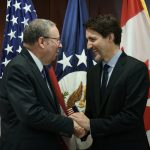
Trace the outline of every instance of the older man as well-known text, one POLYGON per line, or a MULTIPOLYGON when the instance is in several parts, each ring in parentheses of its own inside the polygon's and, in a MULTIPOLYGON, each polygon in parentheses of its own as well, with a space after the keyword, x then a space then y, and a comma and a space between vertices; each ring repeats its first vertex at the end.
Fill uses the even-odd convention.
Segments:
POLYGON ((60 37, 59 32, 55 24, 48 20, 40 19, 36 19, 29 24, 29 26, 26 26, 24 33, 24 47, 21 53, 17 56, 9 63, 5 69, 0 89, 0 111, 2 119, 2 146, 1 150, 59 150, 63 149, 62 143, 61 136, 71 137, 74 132, 74 128, 75 124, 72 119, 60 115, 60 108, 58 103, 56 99, 55 92, 51 84, 51 80, 48 76, 47 71, 45 65, 51 64, 51 62, 55 60, 58 53, 58 49, 62 46, 60 41, 60 37))

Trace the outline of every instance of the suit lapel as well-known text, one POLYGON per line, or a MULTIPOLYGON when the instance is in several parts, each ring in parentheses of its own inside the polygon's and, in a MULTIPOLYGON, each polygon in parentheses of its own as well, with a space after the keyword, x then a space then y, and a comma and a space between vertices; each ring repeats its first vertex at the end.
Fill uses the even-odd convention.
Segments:
POLYGON ((28 62, 30 66, 35 78, 36 78, 37 82, 37 84, 38 82, 40 87, 41 85, 41 88, 47 97, 48 101, 49 102, 50 102, 52 107, 56 110, 57 110, 58 113, 58 109, 57 109, 53 99, 52 98, 51 94, 50 93, 46 83, 43 78, 42 75, 37 66, 30 55, 28 51, 24 49, 22 52, 23 56, 24 55, 28 62))
POLYGON ((100 91, 101 81, 100 83, 101 79, 102 69, 102 64, 101 61, 99 65, 97 65, 97 69, 95 69, 95 72, 93 78, 95 82, 95 93, 96 99, 95 97, 96 101, 95 102, 97 114, 99 113, 100 107, 102 102, 100 96, 101 98, 100 91), (99 82, 99 84, 96 83, 99 82))
POLYGON ((58 111, 58 109, 56 107, 55 101, 50 93, 49 89, 48 88, 47 84, 43 78, 39 70, 37 72, 37 70, 33 65, 32 68, 33 66, 33 71, 34 75, 36 78, 38 83, 40 84, 41 88, 42 90, 43 88, 43 91, 47 97, 48 101, 50 102, 54 109, 58 111))
POLYGON ((53 101, 55 105, 58 112, 61 113, 59 104, 58 103, 55 92, 56 92, 53 87, 50 76, 49 77, 48 70, 50 68, 46 67, 45 66, 46 72, 46 74, 50 87, 53 94, 53 99, 54 97, 53 101))
POLYGON ((102 109, 107 102, 108 100, 112 90, 113 90, 113 86, 114 86, 118 78, 118 75, 121 74, 121 73, 123 69, 123 67, 125 63, 126 54, 123 52, 117 62, 114 68, 108 83, 105 96, 100 106, 99 113, 103 110, 102 109))

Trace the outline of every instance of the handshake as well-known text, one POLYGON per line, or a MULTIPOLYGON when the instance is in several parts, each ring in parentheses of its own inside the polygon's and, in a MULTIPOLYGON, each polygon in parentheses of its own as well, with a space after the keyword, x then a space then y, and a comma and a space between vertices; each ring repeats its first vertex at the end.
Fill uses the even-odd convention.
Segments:
MULTIPOLYGON (((81 112, 75 112, 78 111, 73 109, 75 108, 71 108, 69 109, 68 110, 68 117, 73 119, 74 125, 74 133, 76 137, 81 138, 85 136, 90 130, 90 121, 88 117, 83 114, 85 113, 81 112)), ((76 107, 75 109, 77 109, 76 107)))

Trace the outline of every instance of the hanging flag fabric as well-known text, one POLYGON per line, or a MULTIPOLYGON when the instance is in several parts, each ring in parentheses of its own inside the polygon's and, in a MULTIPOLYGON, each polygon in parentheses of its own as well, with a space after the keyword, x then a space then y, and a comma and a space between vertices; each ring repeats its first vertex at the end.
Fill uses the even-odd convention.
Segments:
POLYGON ((84 109, 85 103, 83 97, 84 99, 84 94, 86 82, 86 71, 88 66, 92 65, 92 61, 91 57, 90 52, 87 52, 86 48, 85 29, 83 24, 87 21, 88 17, 88 13, 86 4, 86 0, 69 0, 64 21, 61 38, 62 44, 62 49, 60 49, 60 54, 59 52, 58 58, 56 72, 59 82, 60 87, 65 99, 66 105, 68 107, 70 107, 74 105, 77 105, 80 110, 84 109))
MULTIPOLYGON (((125 51, 128 55, 132 56, 146 63, 149 69, 150 51, 150 23, 148 18, 145 13, 143 6, 140 0, 123 0, 122 3, 122 9, 121 24, 123 32, 122 35, 121 45, 121 49, 125 51)), ((147 104, 147 106, 145 110, 144 117, 145 128, 147 132, 148 139, 150 145, 150 99, 148 99, 147 104)), ((148 97, 150 98, 150 91, 148 97)))
MULTIPOLYGON (((85 100, 86 74, 87 68, 93 65, 92 56, 90 52, 86 50, 86 44, 85 31, 84 24, 88 19, 88 12, 86 2, 86 0, 68 0, 68 3, 65 16, 62 32, 61 37, 62 47, 58 56, 58 58, 56 70, 57 77, 59 81, 60 88, 64 98, 67 109, 72 108, 77 107, 79 111, 84 111, 86 102, 85 100)), ((76 148, 80 149, 80 143, 79 138, 78 140, 74 141, 78 143, 77 145, 73 144, 70 147, 71 150, 75 150, 76 148)), ((81 147, 85 147, 85 146, 89 145, 88 141, 87 140, 86 144, 81 143, 81 147)))
MULTIPOLYGON (((57 78, 55 72, 53 68, 54 67, 50 65, 49 68, 48 72, 51 79, 52 85, 54 89, 54 91, 58 91, 56 93, 56 97, 59 103, 61 111, 61 115, 67 116, 67 109, 65 105, 63 96, 60 89, 57 78)), ((62 149, 67 150, 75 150, 76 146, 75 141, 73 138, 62 137, 64 144, 62 149)))
POLYGON ((57 78, 52 65, 51 67, 50 65, 49 70, 49 72, 48 72, 51 79, 52 84, 55 92, 56 91, 57 91, 56 94, 57 99, 65 115, 67 115, 67 111, 64 101, 63 96, 61 92, 61 90, 59 86, 57 78))
POLYGON ((0 78, 2 78, 2 75, 5 67, 11 59, 13 59, 21 50, 23 38, 23 31, 25 26, 28 25, 29 22, 34 19, 37 18, 36 12, 33 5, 31 0, 7 0, 7 4, 6 19, 4 34, 4 38, 2 52, 2 58, 0 64, 0 78))

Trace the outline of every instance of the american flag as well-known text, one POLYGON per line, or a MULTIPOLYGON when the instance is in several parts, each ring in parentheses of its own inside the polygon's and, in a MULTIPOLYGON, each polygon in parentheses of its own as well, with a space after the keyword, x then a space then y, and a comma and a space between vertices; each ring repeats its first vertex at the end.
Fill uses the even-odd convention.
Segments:
POLYGON ((23 35, 24 27, 32 20, 36 18, 37 18, 36 12, 33 5, 31 0, 7 0, 7 4, 6 21, 5 26, 4 37, 2 53, 2 57, 0 65, 0 78, 2 78, 3 72, 5 67, 9 62, 12 59, 21 51, 22 47, 23 35))

